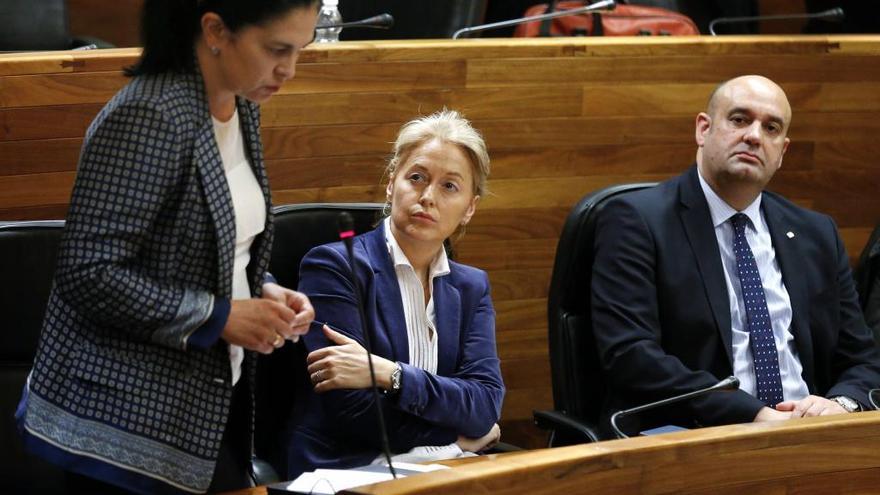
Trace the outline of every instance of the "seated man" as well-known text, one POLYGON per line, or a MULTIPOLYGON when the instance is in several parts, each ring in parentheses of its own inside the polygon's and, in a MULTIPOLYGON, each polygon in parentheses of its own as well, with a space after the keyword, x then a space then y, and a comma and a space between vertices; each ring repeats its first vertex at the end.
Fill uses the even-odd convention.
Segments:
POLYGON ((642 416, 639 430, 668 423, 691 427, 854 412, 868 407, 867 390, 880 385, 880 354, 863 319, 844 247, 831 218, 799 207, 780 196, 763 190, 781 164, 789 142, 790 107, 783 89, 762 76, 742 76, 723 83, 712 94, 705 112, 696 117, 697 164, 683 174, 653 188, 625 195, 609 203, 598 219, 592 285, 592 322, 609 393, 604 407, 605 413, 707 387, 732 374, 742 381, 739 392, 715 393, 642 416))

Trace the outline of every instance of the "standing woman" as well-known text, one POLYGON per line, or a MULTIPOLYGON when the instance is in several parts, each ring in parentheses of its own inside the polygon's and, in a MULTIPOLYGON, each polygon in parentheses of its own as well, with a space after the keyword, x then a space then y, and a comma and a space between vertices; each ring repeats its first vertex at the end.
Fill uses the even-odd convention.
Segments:
POLYGON ((378 405, 384 412, 392 454, 405 454, 410 461, 455 457, 489 448, 501 437, 498 425, 504 390, 495 344, 494 313, 486 272, 448 260, 444 247, 445 240, 460 233, 471 219, 486 188, 490 162, 483 139, 470 123, 454 111, 443 111, 405 124, 399 133, 388 168, 387 198, 390 215, 375 230, 353 238, 354 270, 364 292, 356 297, 347 255, 341 242, 312 249, 302 260, 299 289, 313 300, 317 320, 328 322, 321 332, 313 331, 303 339, 308 350, 308 370, 315 390, 305 397, 292 421, 292 437, 288 439, 288 478, 318 468, 347 468, 381 461, 381 444, 363 334, 370 332, 377 385, 385 392, 378 405), (356 302, 363 301, 367 328, 362 327, 356 302))
POLYGON ((144 51, 138 63, 126 71, 133 79, 100 111, 85 137, 38 351, 17 415, 27 450, 65 467, 72 493, 196 493, 250 486, 252 394, 248 384, 254 361, 250 351, 268 353, 306 332, 314 314, 306 296, 275 284, 266 272, 272 240, 270 200, 259 132, 259 106, 292 77, 299 53, 313 38, 318 8, 314 0, 145 0, 143 22, 144 51))

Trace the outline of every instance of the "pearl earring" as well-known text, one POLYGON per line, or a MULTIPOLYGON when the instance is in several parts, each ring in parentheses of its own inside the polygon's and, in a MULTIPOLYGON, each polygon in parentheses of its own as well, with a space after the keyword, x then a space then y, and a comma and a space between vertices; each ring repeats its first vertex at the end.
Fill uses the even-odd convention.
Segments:
POLYGON ((220 51, 220 49, 219 48, 215 46, 211 46, 210 49, 211 53, 215 56, 219 55, 220 51))

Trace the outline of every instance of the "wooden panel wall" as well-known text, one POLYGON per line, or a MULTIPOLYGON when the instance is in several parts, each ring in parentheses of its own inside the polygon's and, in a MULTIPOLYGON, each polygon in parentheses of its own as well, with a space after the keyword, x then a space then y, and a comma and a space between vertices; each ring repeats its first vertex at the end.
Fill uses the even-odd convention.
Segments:
MULTIPOLYGON (((693 119, 718 81, 745 73, 762 73, 783 84, 793 104, 792 147, 771 187, 805 205, 832 215, 838 222, 851 255, 857 256, 880 212, 880 173, 874 158, 880 155, 880 37, 698 37, 671 39, 602 39, 494 40, 350 43, 310 48, 303 54, 297 75, 264 109, 263 136, 276 204, 319 201, 384 201, 381 171, 398 127, 406 120, 446 106, 463 111, 485 135, 493 161, 490 190, 458 248, 459 260, 489 270, 496 307, 499 351, 508 392, 504 409, 505 438, 533 446, 540 436, 530 425, 531 410, 552 406, 546 336, 546 298, 557 237, 568 209, 585 193, 617 182, 662 180, 685 169, 694 159, 693 119)), ((0 219, 61 218, 65 212, 83 132, 102 105, 125 81, 118 68, 135 60, 134 49, 97 52, 0 56, 0 219)))

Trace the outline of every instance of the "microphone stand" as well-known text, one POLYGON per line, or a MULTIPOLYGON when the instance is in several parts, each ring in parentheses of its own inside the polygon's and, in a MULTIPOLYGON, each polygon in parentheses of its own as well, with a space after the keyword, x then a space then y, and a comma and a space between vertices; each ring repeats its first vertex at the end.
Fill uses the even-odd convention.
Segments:
POLYGON ((618 439, 630 438, 621 431, 617 425, 618 419, 622 417, 640 413, 644 411, 665 406, 674 403, 691 399, 711 392, 720 391, 733 391, 738 389, 740 382, 735 376, 731 376, 709 387, 680 395, 628 409, 615 412, 610 419, 610 423, 613 430, 618 439))
POLYGON ((810 19, 825 19, 835 21, 841 21, 845 18, 845 14, 842 8, 838 7, 821 12, 809 14, 794 14, 761 16, 735 17, 723 17, 712 20, 709 25, 709 31, 712 36, 718 36, 714 29, 716 24, 731 24, 771 20, 787 20, 810 19))
POLYGON ((363 307, 363 302, 361 297, 362 289, 360 281, 356 274, 355 267, 355 260, 353 252, 352 238, 354 234, 354 222, 350 213, 343 211, 339 216, 339 235, 346 249, 352 277, 355 287, 355 296, 364 337, 364 341, 367 353, 373 399, 376 407, 382 445, 383 453, 388 463, 389 470, 393 478, 398 479, 391 458, 388 436, 376 381, 372 357, 372 350, 371 339, 363 307))
POLYGON ((535 21, 541 21, 561 17, 601 11, 610 11, 615 9, 617 4, 614 0, 602 0, 593 4, 569 10, 561 11, 521 18, 463 28, 458 30, 453 34, 452 39, 459 39, 461 35, 466 34, 507 27, 535 21))
POLYGON ((394 17, 387 13, 383 13, 375 16, 356 21, 346 22, 324 25, 317 25, 315 29, 348 28, 356 27, 360 28, 383 29, 391 29, 394 25, 394 17))

